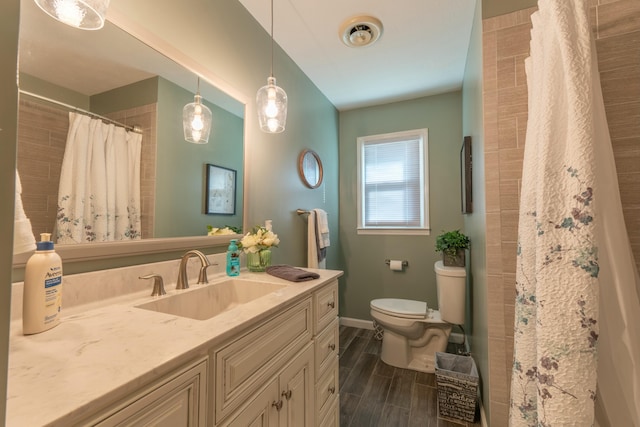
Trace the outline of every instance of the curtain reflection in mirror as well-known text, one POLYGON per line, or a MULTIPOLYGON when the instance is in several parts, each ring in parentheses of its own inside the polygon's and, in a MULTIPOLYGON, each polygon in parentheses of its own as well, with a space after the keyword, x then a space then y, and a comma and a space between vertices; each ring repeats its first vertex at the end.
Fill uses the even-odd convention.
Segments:
POLYGON ((140 205, 140 158, 142 135, 74 112, 69 112, 70 125, 61 172, 58 196, 58 209, 56 227, 56 237, 59 244, 69 243, 98 242, 121 240, 136 240, 141 238, 140 205))

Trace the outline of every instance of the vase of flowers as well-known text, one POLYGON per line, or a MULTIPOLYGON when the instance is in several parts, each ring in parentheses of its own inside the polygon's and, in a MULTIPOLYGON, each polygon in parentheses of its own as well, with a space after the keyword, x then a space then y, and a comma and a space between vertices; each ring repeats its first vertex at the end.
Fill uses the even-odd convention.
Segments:
POLYGON ((253 272, 264 272, 267 267, 271 265, 271 248, 276 247, 279 243, 278 236, 270 230, 261 226, 255 226, 252 230, 244 236, 240 242, 240 247, 247 256, 247 268, 253 272))

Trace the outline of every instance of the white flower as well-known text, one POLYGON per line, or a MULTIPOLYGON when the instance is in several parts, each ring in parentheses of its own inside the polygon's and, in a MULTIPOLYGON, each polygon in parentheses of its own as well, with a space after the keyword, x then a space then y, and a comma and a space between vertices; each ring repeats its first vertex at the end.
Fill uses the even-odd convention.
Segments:
POLYGON ((268 231, 268 232, 264 234, 262 242, 263 245, 270 246, 276 246, 279 244, 279 240, 276 234, 275 235, 272 231, 268 231))
POLYGON ((255 226, 252 231, 246 234, 240 241, 240 246, 245 253, 255 253, 261 250, 277 246, 280 242, 277 235, 271 231, 266 230, 266 228, 259 226, 255 226))

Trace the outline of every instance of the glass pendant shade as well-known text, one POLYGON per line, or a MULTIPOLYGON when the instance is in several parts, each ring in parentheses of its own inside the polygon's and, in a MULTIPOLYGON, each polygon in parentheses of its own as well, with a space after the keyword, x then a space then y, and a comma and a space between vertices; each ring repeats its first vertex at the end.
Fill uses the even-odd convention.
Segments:
POLYGON ((276 85, 276 79, 269 76, 267 84, 258 90, 256 99, 257 105, 259 124, 262 131, 270 133, 279 133, 285 130, 287 111, 287 96, 284 90, 276 85))
POLYGON ((212 117, 212 112, 206 105, 202 104, 199 93, 194 96, 194 102, 185 105, 183 109, 183 123, 184 137, 187 142, 198 144, 206 144, 208 141, 211 129, 212 117))
POLYGON ((106 14, 110 0, 35 0, 35 3, 44 11, 52 17, 59 21, 76 28, 87 30, 96 30, 101 29, 104 25, 106 14))

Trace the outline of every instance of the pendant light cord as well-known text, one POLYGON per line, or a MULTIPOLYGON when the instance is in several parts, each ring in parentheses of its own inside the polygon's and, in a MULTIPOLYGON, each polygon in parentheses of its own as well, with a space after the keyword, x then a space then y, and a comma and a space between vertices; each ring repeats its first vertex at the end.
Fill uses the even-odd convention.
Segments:
POLYGON ((273 15, 273 0, 271 0, 271 67, 270 74, 272 78, 273 76, 273 72, 274 52, 274 44, 273 27, 274 29, 273 20, 274 20, 273 15))

